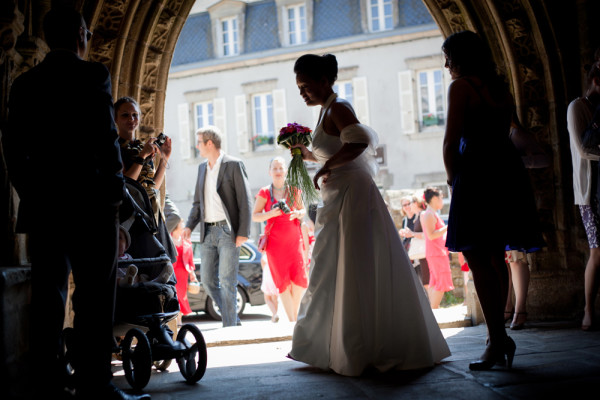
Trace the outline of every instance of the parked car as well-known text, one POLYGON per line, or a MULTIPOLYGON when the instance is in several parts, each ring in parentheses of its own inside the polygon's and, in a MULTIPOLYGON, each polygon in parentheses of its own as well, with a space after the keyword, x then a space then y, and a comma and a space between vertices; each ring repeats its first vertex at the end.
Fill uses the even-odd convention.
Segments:
MULTIPOLYGON (((258 250, 253 242, 249 241, 241 246, 240 250, 237 293, 237 312, 240 316, 248 303, 252 306, 261 305, 265 305, 264 295, 261 289, 262 277, 261 254, 258 250)), ((201 284, 199 294, 188 293, 188 300, 192 311, 198 312, 202 311, 206 313, 216 320, 221 320, 221 314, 219 309, 215 302, 209 297, 201 284)), ((192 232, 192 241, 194 257, 195 271, 198 281, 201 281, 200 270, 201 272, 201 261, 199 236, 196 232, 192 232)))

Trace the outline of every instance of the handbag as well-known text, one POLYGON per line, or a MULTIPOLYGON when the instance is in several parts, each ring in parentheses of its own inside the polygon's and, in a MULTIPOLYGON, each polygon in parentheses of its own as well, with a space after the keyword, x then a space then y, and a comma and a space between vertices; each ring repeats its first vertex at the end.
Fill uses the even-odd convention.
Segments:
POLYGON ((425 240, 419 238, 413 237, 410 242, 410 246, 409 248, 408 255, 410 260, 417 260, 425 258, 425 240))
POLYGON ((260 235, 258 242, 258 251, 262 253, 266 250, 266 247, 268 239, 268 233, 265 232, 260 235))
POLYGON ((200 290, 200 282, 196 281, 190 281, 188 284, 188 292, 192 294, 199 294, 200 290))

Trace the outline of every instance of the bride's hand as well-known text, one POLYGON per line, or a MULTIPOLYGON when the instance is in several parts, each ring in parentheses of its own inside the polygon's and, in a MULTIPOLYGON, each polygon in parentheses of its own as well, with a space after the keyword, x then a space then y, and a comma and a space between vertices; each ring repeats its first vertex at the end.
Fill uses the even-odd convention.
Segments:
MULTIPOLYGON (((297 148, 301 150, 303 160, 310 161, 315 161, 314 157, 312 153, 305 145, 301 144, 295 144, 290 147, 290 150, 297 148)), ((293 157, 293 153, 292 151, 292 155, 293 157)))
POLYGON ((313 182, 317 190, 320 190, 320 185, 319 187, 318 180, 322 177, 324 178, 323 179, 321 183, 322 185, 326 184, 326 182, 331 172, 331 171, 328 167, 324 166, 314 175, 313 182))

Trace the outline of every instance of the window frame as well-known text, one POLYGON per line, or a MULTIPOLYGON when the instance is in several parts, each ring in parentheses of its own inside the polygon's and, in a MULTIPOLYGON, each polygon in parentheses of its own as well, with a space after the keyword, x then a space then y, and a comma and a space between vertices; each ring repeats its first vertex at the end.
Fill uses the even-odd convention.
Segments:
POLYGON ((286 45, 291 46, 295 46, 308 43, 308 31, 307 27, 308 25, 307 8, 305 3, 298 3, 296 4, 288 5, 284 6, 284 14, 285 18, 284 25, 285 29, 286 45), (290 19, 290 11, 294 11, 294 19, 290 19), (293 31, 290 27, 292 20, 294 23, 293 31), (305 15, 300 15, 302 10, 305 15), (295 42, 291 39, 295 38, 295 42))
MULTIPOLYGON (((202 128, 209 126, 214 126, 215 116, 215 109, 214 111, 215 106, 214 101, 210 100, 206 101, 193 102, 194 124, 195 129, 194 132, 198 132, 202 128), (212 109, 212 112, 209 118, 208 123, 204 123, 201 127, 199 124, 198 106, 208 106, 209 104, 212 109), (209 120, 212 118, 212 121, 209 120)), ((194 157, 196 158, 200 157, 199 151, 195 145, 194 147, 194 157)), ((208 113, 203 112, 203 116, 208 113)))
POLYGON ((277 8, 279 35, 280 42, 283 47, 296 46, 312 42, 313 16, 313 12, 314 0, 274 0, 277 8), (289 33, 288 8, 297 6, 304 6, 305 15, 305 19, 306 41, 302 43, 290 44, 289 33))
POLYGON ((381 32, 390 30, 394 29, 395 19, 394 0, 365 0, 366 3, 368 27, 369 32, 381 32), (375 19, 380 25, 378 29, 374 29, 374 23, 375 19), (376 18, 373 14, 373 8, 375 5, 377 8, 377 14, 376 18), (389 16, 386 13, 386 5, 388 5, 390 10, 389 16), (391 24, 388 28, 387 23, 389 19, 391 24), (376 1, 376 5, 372 4, 376 1))
POLYGON ((236 56, 240 54, 240 48, 239 21, 237 16, 231 16, 229 17, 222 18, 219 20, 220 32, 220 43, 221 53, 223 57, 229 57, 236 56), (228 52, 229 50, 232 50, 229 54, 228 52), (226 34, 228 39, 226 41, 226 34), (227 29, 224 29, 226 25, 227 29), (233 51, 231 48, 233 46, 233 51))
POLYGON ((417 111, 417 121, 420 132, 431 130, 437 130, 445 126, 446 122, 445 117, 447 108, 446 99, 444 95, 445 88, 443 71, 439 68, 429 68, 415 71, 416 81, 417 111), (423 95, 422 88, 427 87, 428 104, 429 110, 427 114, 431 116, 432 120, 437 122, 425 124, 425 114, 423 110, 423 95), (421 80, 422 73, 426 75, 426 85, 422 85, 421 80), (435 72, 439 72, 439 81, 436 82, 435 72), (437 110, 438 102, 441 102, 441 110, 437 110), (440 90, 439 97, 436 96, 436 89, 440 90), (432 109, 436 111, 431 112, 432 109))
POLYGON ((275 106, 273 93, 269 91, 270 92, 263 92, 255 93, 250 96, 252 123, 252 143, 253 151, 259 151, 272 150, 275 146, 275 139, 276 135, 275 128, 275 106), (257 97, 260 99, 260 114, 261 127, 265 125, 264 122, 266 122, 266 132, 263 128, 259 133, 256 102, 257 97), (265 141, 266 139, 266 143, 259 143, 265 141), (270 99, 270 106, 269 103, 269 97, 270 99))
POLYGON ((355 93, 354 82, 351 80, 338 80, 334 85, 334 90, 338 95, 338 97, 342 98, 348 101, 349 101, 353 108, 355 107, 355 93), (346 86, 348 85, 351 87, 352 91, 350 99, 349 100, 346 94, 346 86), (339 89, 343 87, 343 91, 339 89))

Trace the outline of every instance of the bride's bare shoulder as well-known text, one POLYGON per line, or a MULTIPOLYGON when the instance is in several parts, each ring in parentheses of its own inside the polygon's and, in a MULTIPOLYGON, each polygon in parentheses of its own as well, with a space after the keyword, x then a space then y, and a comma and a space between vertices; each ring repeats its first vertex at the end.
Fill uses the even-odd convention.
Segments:
POLYGON ((338 98, 332 104, 329 110, 329 119, 334 123, 338 130, 340 130, 344 127, 350 124, 359 123, 354 110, 351 104, 347 100, 338 98))

